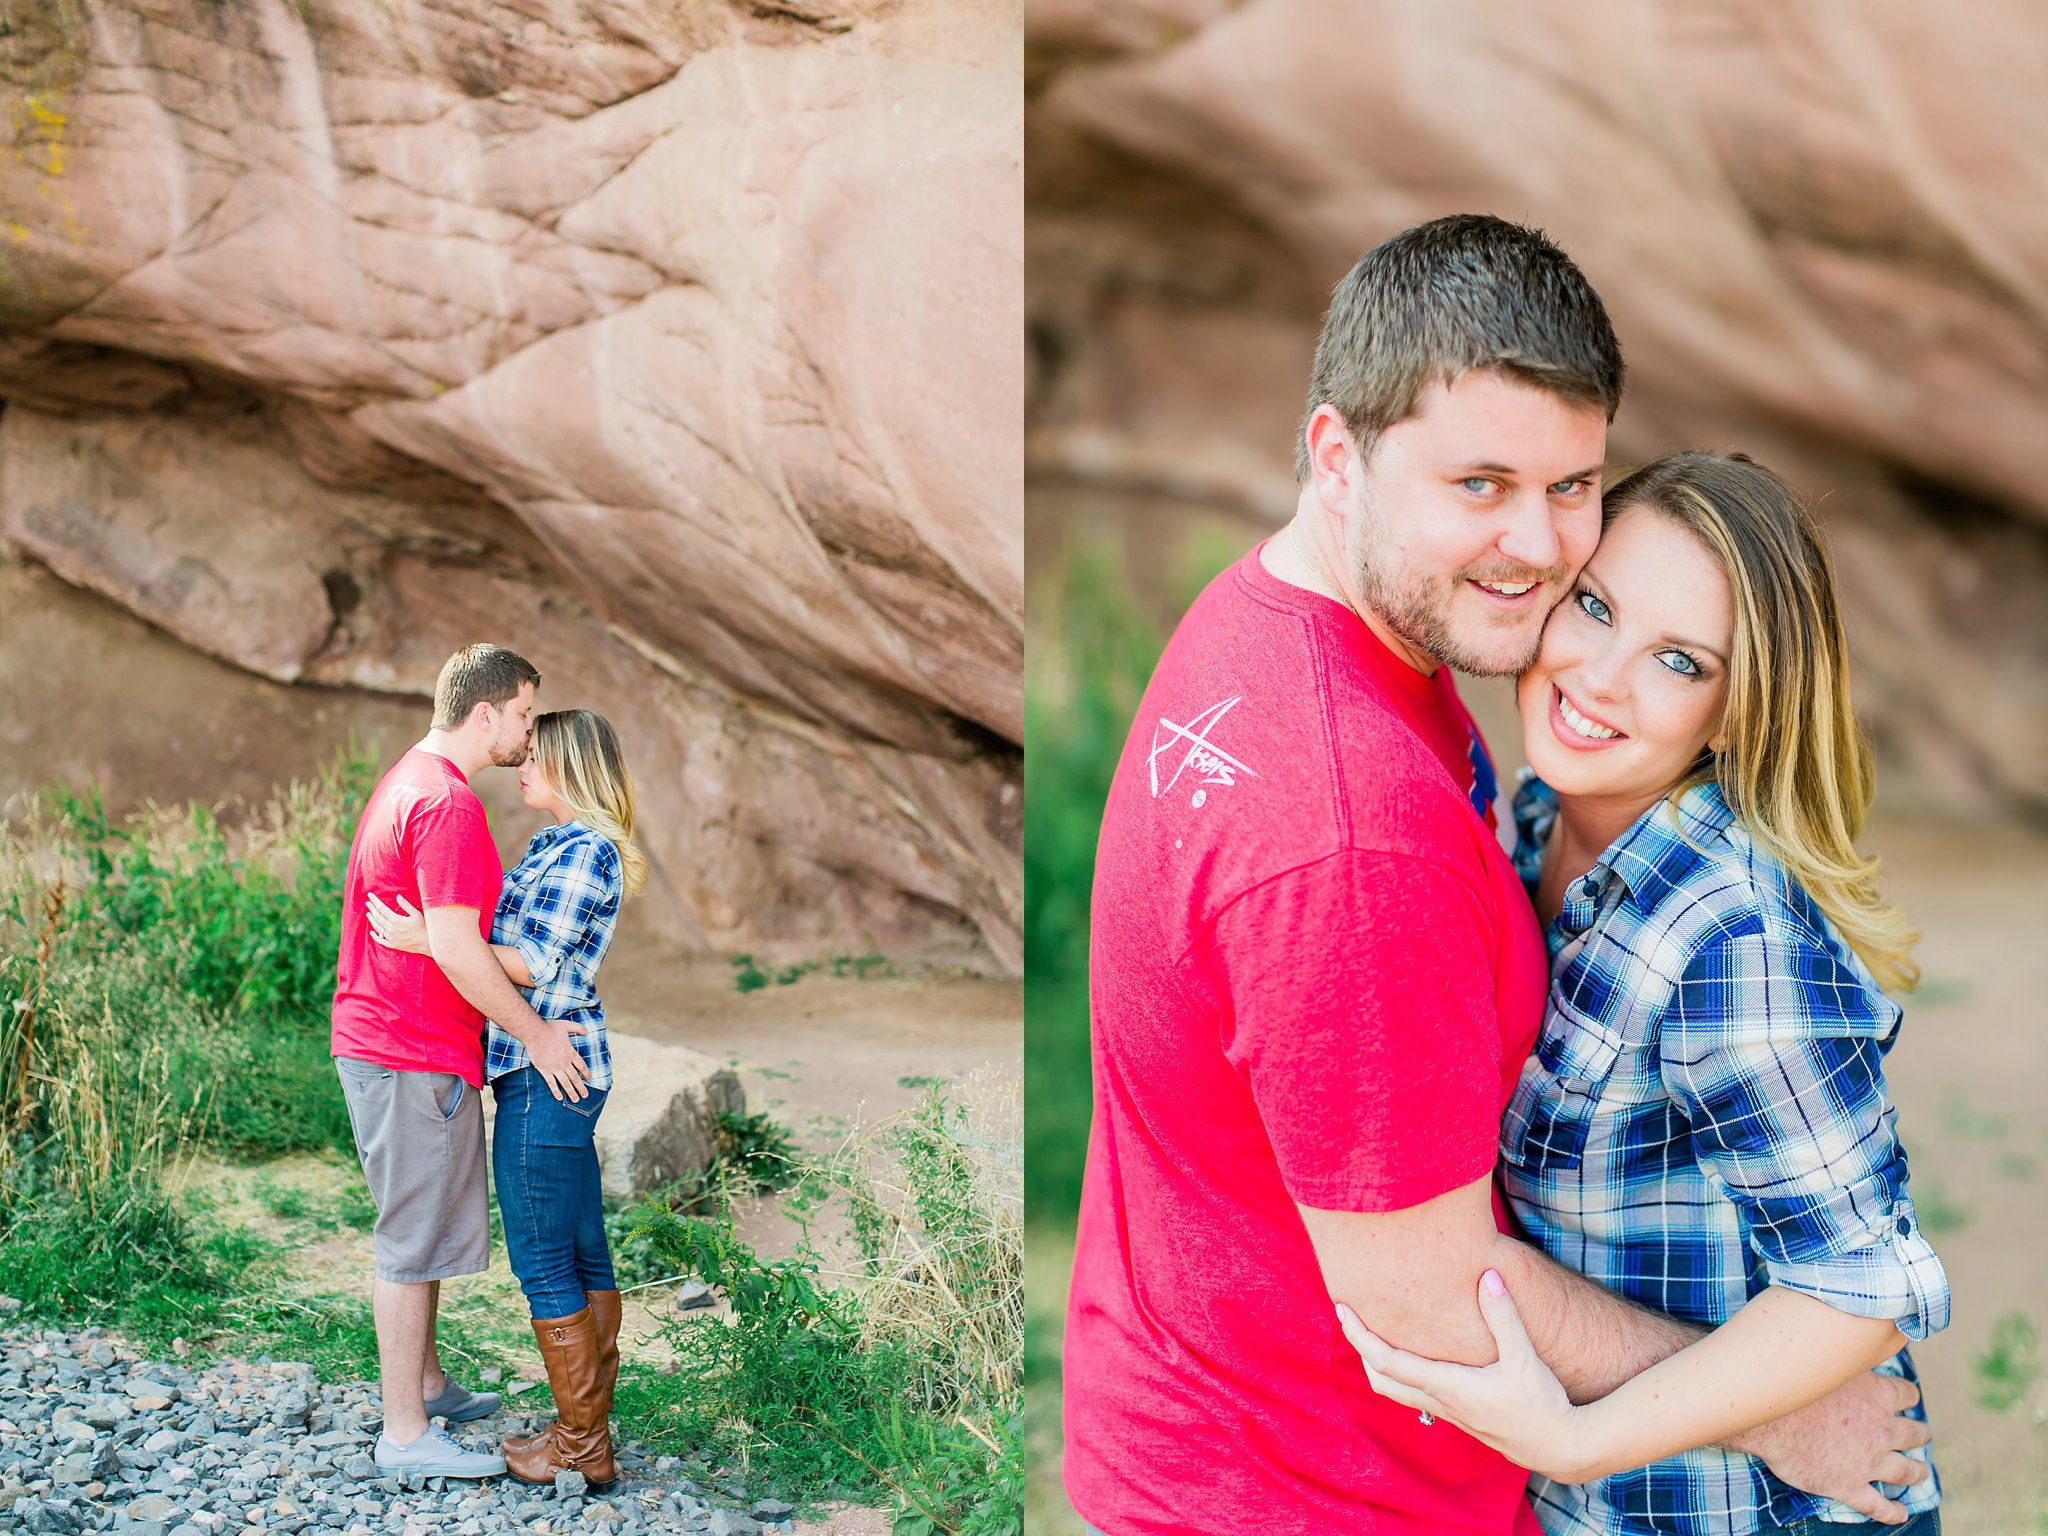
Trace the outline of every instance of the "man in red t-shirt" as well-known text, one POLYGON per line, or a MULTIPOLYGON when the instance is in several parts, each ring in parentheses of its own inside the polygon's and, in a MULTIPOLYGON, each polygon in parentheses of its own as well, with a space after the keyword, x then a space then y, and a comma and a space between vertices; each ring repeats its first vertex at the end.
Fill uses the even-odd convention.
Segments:
MULTIPOLYGON (((1623 361, 1600 300, 1568 257, 1539 234, 1492 218, 1457 216, 1414 228, 1367 254, 1338 288, 1321 338, 1296 460, 1301 492, 1294 521, 1219 577, 1191 608, 1163 653, 1116 771, 1104 816, 1092 910, 1091 1001, 1096 1099, 1065 1340, 1066 1483, 1079 1513, 1108 1536, 1238 1530, 1530 1536, 1524 1472, 1473 1439, 1375 1395, 1333 1309, 1345 1301, 1383 1338, 1422 1355, 1479 1364, 1495 1358, 1475 1289, 1489 1268, 1505 1276, 1534 1343, 1578 1400, 1599 1395, 1693 1339, 1697 1331, 1635 1307, 1518 1242, 1490 1183, 1500 1116, 1542 1019, 1548 960, 1535 918, 1496 837, 1495 771, 1449 673, 1510 674, 1533 659, 1544 621, 1598 541, 1605 433, 1622 391, 1623 361)), ((1840 1475, 1846 1450, 1811 1409, 1743 1440, 1795 1481, 1840 1475)))
POLYGON ((366 804, 352 843, 346 878, 331 1044, 364 1172, 376 1205, 374 1303, 385 1421, 372 1458, 383 1471, 477 1478, 504 1472, 502 1457, 466 1450, 429 1421, 436 1415, 457 1423, 495 1410, 495 1395, 468 1393, 445 1377, 434 1341, 440 1281, 488 1267, 488 1228, 481 1106, 486 1016, 520 1037, 557 1097, 583 1098, 587 1074, 564 1026, 541 1020, 505 976, 487 941, 503 871, 481 804, 468 782, 478 770, 525 761, 538 672, 502 646, 472 645, 451 658, 438 677, 432 730, 383 777, 366 804), (425 911, 431 956, 416 955, 375 943, 366 914, 369 895, 425 911))

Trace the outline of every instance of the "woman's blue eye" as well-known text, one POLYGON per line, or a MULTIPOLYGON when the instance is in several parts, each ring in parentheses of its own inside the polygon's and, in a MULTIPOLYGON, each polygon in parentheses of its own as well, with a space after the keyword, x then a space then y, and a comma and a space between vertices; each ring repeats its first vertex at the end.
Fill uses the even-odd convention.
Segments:
POLYGON ((1702 669, 1694 658, 1682 651, 1668 650, 1658 653, 1658 659, 1671 670, 1683 676, 1702 676, 1702 669))
POLYGON ((1577 595, 1578 604, 1588 616, 1603 624, 1608 621, 1610 611, 1605 603, 1598 597, 1589 591, 1581 590, 1577 595))

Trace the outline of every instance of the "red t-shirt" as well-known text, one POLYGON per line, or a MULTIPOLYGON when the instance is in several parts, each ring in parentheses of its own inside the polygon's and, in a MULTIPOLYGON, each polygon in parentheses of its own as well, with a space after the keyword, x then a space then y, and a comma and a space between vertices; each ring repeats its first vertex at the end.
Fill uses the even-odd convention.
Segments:
POLYGON ((1296 1205, 1368 1213, 1410 1207, 1472 1182, 1492 1169, 1501 1113, 1538 1031, 1548 971, 1537 921, 1491 828, 1492 764, 1445 668, 1427 679, 1393 655, 1349 609, 1272 577, 1255 550, 1208 587, 1173 636, 1149 686, 1110 791, 1097 858, 1091 964, 1096 1100, 1065 1341, 1066 1483, 1079 1513, 1112 1536, 1226 1531, 1535 1534, 1522 1470, 1460 1432, 1375 1395, 1345 1338, 1296 1205))
POLYGON ((337 986, 332 1013, 331 1054, 355 1057, 401 1070, 454 1072, 479 1089, 483 1086, 483 1015, 458 992, 432 958, 387 948, 374 941, 367 918, 368 892, 394 907, 401 893, 418 909, 451 905, 477 908, 480 931, 487 940, 504 873, 481 803, 456 765, 439 756, 414 747, 384 776, 368 800, 356 830, 347 868, 337 986))

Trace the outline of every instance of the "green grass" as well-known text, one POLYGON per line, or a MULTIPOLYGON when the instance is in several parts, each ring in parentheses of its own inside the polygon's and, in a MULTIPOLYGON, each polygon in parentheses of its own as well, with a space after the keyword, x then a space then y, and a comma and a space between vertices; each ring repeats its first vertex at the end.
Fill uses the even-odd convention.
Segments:
POLYGON ((157 1344, 230 1326, 238 1302, 275 1249, 249 1230, 220 1222, 144 1179, 98 1185, 80 1198, 36 1187, 30 1178, 0 1246, 0 1269, 5 1288, 24 1301, 24 1318, 77 1325, 113 1324, 146 1343, 157 1344))
POLYGON ((370 1232, 377 1215, 367 1185, 360 1178, 345 1178, 332 1191, 315 1191, 300 1185, 279 1183, 267 1173, 258 1173, 251 1186, 251 1195, 272 1218, 291 1223, 290 1240, 301 1244, 338 1231, 370 1232))
POLYGON ((264 1256, 264 1245, 171 1193, 170 1171, 182 1154, 199 1147, 248 1158, 348 1145, 347 1119, 326 1051, 347 842, 374 770, 366 759, 346 756, 312 785, 292 785, 232 839, 207 807, 149 808, 115 824, 98 789, 49 788, 27 824, 0 830, 0 1269, 23 1294, 26 1316, 117 1324, 144 1334, 214 1328, 264 1256))
MULTIPOLYGON (((214 1336, 200 1358, 257 1352, 310 1364, 323 1382, 377 1381, 379 1366, 374 1320, 367 1294, 330 1292, 284 1294, 274 1286, 243 1295, 228 1311, 228 1330, 214 1336)), ((516 1293, 509 1298, 493 1290, 472 1286, 445 1288, 435 1338, 445 1369, 473 1388, 483 1367, 536 1372, 532 1335, 516 1293)), ((545 1404, 545 1392, 534 1401, 545 1404)))
POLYGON ((607 1240, 620 1286, 633 1287, 677 1276, 670 1260, 642 1220, 648 1207, 686 1215, 709 1215, 729 1209, 735 1197, 757 1195, 781 1189, 796 1180, 803 1164, 788 1130, 763 1111, 746 1116, 720 1115, 712 1162, 697 1175, 668 1183, 638 1198, 608 1200, 605 1218, 607 1240))

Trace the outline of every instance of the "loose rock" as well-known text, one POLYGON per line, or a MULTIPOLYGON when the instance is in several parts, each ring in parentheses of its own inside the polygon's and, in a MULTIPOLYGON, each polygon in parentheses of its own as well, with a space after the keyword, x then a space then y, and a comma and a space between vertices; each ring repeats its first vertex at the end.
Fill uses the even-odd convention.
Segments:
MULTIPOLYGON (((757 1536, 763 1518, 785 1527, 789 1504, 757 1499, 750 1514, 725 1493, 713 1508, 685 1471, 709 1477, 706 1455, 655 1457, 628 1443, 615 1446, 623 1482, 601 1501, 589 1501, 584 1475, 565 1471, 550 1490, 505 1477, 477 1482, 386 1475, 375 1465, 370 1438, 381 1408, 371 1383, 321 1384, 311 1368, 297 1362, 227 1361, 201 1369, 143 1361, 103 1331, 0 1332, 0 1528, 35 1536, 236 1536, 261 1531, 296 1536, 654 1536, 675 1533, 757 1536)), ((519 1414, 503 1413, 453 1430, 459 1440, 481 1450, 525 1426, 519 1414)), ((721 1467, 717 1481, 743 1498, 741 1486, 721 1467)))

